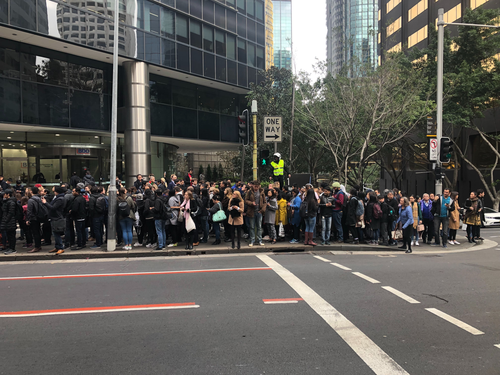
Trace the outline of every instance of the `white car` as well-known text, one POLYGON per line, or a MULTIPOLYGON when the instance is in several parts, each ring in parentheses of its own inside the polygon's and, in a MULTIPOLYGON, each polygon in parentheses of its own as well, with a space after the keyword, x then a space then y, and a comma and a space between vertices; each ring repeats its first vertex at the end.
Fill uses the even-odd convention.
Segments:
POLYGON ((484 224, 486 227, 500 225, 500 212, 498 212, 490 208, 486 207, 484 209, 484 216, 485 220, 484 224))

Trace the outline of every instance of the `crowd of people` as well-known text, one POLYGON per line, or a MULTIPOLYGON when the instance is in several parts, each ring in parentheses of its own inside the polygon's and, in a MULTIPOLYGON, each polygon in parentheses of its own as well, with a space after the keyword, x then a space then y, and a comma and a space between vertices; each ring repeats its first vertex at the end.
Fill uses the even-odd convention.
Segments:
MULTIPOLYGON (((138 175, 132 187, 125 188, 117 179, 116 226, 117 245, 127 251, 140 246, 160 250, 185 244, 185 249, 193 252, 200 243, 207 243, 211 235, 216 238, 212 244, 231 243, 232 248, 240 249, 245 239, 249 246, 263 246, 265 240, 273 244, 279 241, 288 241, 292 244, 329 245, 333 242, 391 246, 397 246, 408 253, 412 253, 412 247, 427 244, 438 246, 458 245, 457 232, 463 221, 469 243, 480 240, 484 191, 471 192, 461 208, 458 193, 445 188, 442 196, 433 194, 409 195, 396 189, 381 192, 353 187, 348 193, 340 183, 322 184, 316 189, 310 183, 303 186, 282 186, 274 182, 263 188, 258 180, 245 184, 241 181, 198 181, 191 171, 181 180, 175 174, 157 181, 154 175, 145 176, 138 175)), ((0 176, 0 186, 2 195, 0 227, 4 254, 16 253, 16 241, 24 241, 23 247, 31 253, 42 252, 42 246, 55 246, 48 252, 58 255, 68 249, 81 250, 88 246, 94 250, 101 249, 108 234, 109 190, 97 185, 89 172, 81 179, 74 173, 69 183, 64 183, 49 190, 38 184, 31 188, 24 188, 19 180, 15 185, 0 176), (16 238, 19 227, 20 237, 16 238)))

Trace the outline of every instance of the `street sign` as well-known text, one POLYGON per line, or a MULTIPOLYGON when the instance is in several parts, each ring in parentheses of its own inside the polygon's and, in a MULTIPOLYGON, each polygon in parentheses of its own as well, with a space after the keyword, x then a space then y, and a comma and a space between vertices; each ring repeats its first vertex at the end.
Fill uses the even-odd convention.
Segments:
POLYGON ((437 124, 435 123, 433 118, 429 116, 427 119, 427 137, 436 137, 437 135, 437 124))
POLYGON ((429 161, 434 162, 438 160, 438 143, 437 138, 431 138, 429 142, 429 161))
POLYGON ((264 117, 264 142, 282 142, 282 117, 278 116, 276 117, 264 117))

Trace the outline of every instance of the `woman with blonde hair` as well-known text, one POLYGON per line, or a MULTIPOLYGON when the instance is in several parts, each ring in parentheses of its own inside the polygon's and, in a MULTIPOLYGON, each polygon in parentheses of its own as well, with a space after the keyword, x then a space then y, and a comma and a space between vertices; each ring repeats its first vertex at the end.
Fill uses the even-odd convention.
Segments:
POLYGON ((244 208, 244 204, 243 200, 239 191, 235 191, 232 195, 230 202, 228 206, 228 210, 229 214, 228 223, 231 227, 231 231, 232 249, 236 248, 235 247, 235 231, 237 231, 237 248, 240 249, 241 232, 241 228, 244 222, 243 215, 244 208))
MULTIPOLYGON (((221 202, 223 209, 225 212, 227 218, 229 217, 229 213, 228 209, 233 193, 232 189, 229 187, 224 190, 223 194, 223 198, 221 202)), ((224 227, 224 242, 230 242, 231 240, 230 236, 232 229, 231 230, 231 225, 228 220, 229 219, 227 219, 222 222, 224 227)))
POLYGON ((403 235, 403 245, 398 248, 405 250, 406 253, 412 253, 411 244, 411 239, 413 232, 413 225, 414 223, 412 207, 410 205, 409 199, 403 196, 400 200, 399 219, 398 217, 397 223, 402 223, 403 235))

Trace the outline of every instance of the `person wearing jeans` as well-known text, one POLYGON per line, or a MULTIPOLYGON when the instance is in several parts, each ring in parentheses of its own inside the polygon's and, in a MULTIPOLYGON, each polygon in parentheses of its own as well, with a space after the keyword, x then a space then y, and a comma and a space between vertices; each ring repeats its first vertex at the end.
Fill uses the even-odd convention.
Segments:
POLYGON ((126 217, 120 220, 120 224, 122 229, 124 247, 125 250, 131 250, 133 237, 132 231, 134 220, 129 217, 126 217))
POLYGON ((318 203, 316 198, 314 189, 310 188, 307 192, 304 202, 302 204, 307 204, 307 211, 306 209, 307 214, 304 218, 305 224, 305 240, 304 244, 309 245, 316 246, 317 244, 313 242, 313 234, 316 223, 316 219, 318 208, 318 203))
POLYGON ((252 189, 248 191, 245 197, 245 202, 247 206, 247 216, 249 220, 249 230, 250 234, 249 236, 250 242, 249 246, 253 246, 256 238, 259 245, 263 246, 262 237, 262 218, 267 206, 263 190, 260 186, 260 181, 254 181, 252 185, 252 189))
POLYGON ((405 250, 406 253, 412 253, 411 244, 411 238, 413 230, 413 224, 414 222, 412 209, 409 201, 405 196, 400 199, 400 205, 399 216, 396 224, 401 222, 403 231, 403 245, 398 248, 405 250))
POLYGON ((119 223, 122 230, 124 246, 123 249, 126 250, 132 250, 132 245, 133 235, 132 231, 135 218, 135 212, 137 212, 137 205, 133 200, 131 196, 127 196, 127 190, 124 188, 120 188, 118 193, 117 202, 117 218, 119 219, 119 223), (128 206, 128 215, 124 211, 120 209, 120 203, 126 202, 128 206))
POLYGON ((342 210, 345 198, 345 194, 341 191, 339 182, 336 182, 332 185, 334 189, 333 199, 334 197, 333 204, 333 215, 332 213, 333 220, 333 224, 335 227, 338 234, 338 242, 344 242, 344 236, 342 224, 342 210))
POLYGON ((442 198, 436 194, 432 207, 432 213, 434 216, 434 224, 435 242, 434 246, 440 246, 440 226, 442 225, 443 244, 442 247, 447 248, 448 236, 449 218, 450 212, 454 210, 455 206, 453 201, 450 196, 450 189, 444 189, 442 198))
POLYGON ((331 187, 327 186, 323 188, 323 193, 320 198, 320 211, 322 226, 322 245, 330 245, 330 239, 332 222, 333 208, 334 201, 332 196, 331 198, 331 187))

